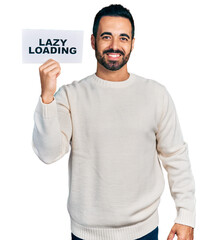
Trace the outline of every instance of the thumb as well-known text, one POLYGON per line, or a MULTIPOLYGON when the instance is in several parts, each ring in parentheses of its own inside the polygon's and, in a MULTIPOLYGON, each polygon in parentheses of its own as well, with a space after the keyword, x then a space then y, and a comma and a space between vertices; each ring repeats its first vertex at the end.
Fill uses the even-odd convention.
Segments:
POLYGON ((61 73, 60 70, 56 75, 56 79, 61 73))
POLYGON ((175 235, 175 232, 173 228, 172 228, 168 236, 167 240, 173 240, 175 235))

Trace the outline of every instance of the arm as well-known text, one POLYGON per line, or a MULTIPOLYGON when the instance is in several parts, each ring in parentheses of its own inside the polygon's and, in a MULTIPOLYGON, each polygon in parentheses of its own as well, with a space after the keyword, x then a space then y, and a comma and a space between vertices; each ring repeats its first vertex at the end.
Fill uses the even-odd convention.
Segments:
POLYGON ((177 216, 175 220, 175 224, 173 230, 177 227, 183 225, 189 226, 188 230, 195 227, 195 185, 188 154, 188 147, 186 142, 184 142, 181 130, 176 111, 173 101, 167 90, 164 87, 163 104, 162 115, 159 124, 158 131, 156 135, 157 143, 157 150, 159 158, 167 172, 169 185, 171 194, 175 202, 176 207, 177 211, 177 216))
POLYGON ((72 133, 72 125, 69 107, 67 101, 65 90, 63 85, 55 95, 54 99, 51 103, 47 104, 43 103, 41 96, 38 102, 34 115, 34 126, 32 139, 32 143, 33 149, 36 154, 43 162, 48 164, 56 161, 63 157, 69 150, 69 144, 71 139, 72 133))
POLYGON ((67 92, 65 86, 63 86, 54 94, 56 87, 56 79, 60 72, 60 68, 58 63, 52 60, 50 60, 41 66, 40 74, 42 89, 42 93, 37 104, 34 115, 34 126, 32 138, 32 146, 34 151, 39 158, 39 159, 48 164, 57 161, 69 151, 69 144, 71 140, 72 132, 72 125, 70 109, 67 96, 67 92), (44 68, 44 73, 42 72, 44 68))

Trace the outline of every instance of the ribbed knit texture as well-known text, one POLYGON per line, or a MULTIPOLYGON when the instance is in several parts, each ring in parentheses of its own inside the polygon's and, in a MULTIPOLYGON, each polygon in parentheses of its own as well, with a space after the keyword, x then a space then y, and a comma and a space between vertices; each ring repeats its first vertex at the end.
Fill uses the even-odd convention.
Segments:
POLYGON ((156 228, 158 224, 158 208, 164 187, 164 179, 160 162, 167 171, 170 190, 175 202, 177 213, 175 222, 195 227, 195 188, 188 153, 188 146, 184 141, 173 101, 165 87, 161 84, 153 80, 147 79, 131 73, 128 79, 123 81, 111 81, 102 79, 93 74, 79 81, 74 81, 70 84, 64 85, 55 93, 53 102, 44 105, 40 96, 34 115, 34 125, 32 146, 39 159, 48 164, 59 160, 71 149, 69 157, 69 188, 68 209, 71 220, 71 231, 81 239, 90 240, 132 240, 142 237, 156 228))

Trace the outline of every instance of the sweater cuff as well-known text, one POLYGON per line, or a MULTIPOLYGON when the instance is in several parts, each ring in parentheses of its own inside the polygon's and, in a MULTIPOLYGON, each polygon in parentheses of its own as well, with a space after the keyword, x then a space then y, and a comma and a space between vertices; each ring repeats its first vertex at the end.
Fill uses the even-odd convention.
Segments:
POLYGON ((54 98, 54 99, 51 103, 47 104, 43 103, 42 100, 41 96, 40 95, 39 100, 36 108, 36 112, 40 114, 43 118, 53 118, 57 116, 57 107, 55 97, 54 98))
POLYGON ((180 209, 178 212, 178 214, 174 222, 180 224, 189 226, 195 228, 196 215, 194 210, 194 212, 191 212, 184 209, 180 209))

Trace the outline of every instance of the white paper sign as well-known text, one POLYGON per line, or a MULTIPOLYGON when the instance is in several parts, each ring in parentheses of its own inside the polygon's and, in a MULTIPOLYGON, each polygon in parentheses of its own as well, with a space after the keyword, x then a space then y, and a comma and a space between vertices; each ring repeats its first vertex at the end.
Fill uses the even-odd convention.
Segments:
POLYGON ((63 30, 49 30, 27 29, 22 29, 22 57, 23 63, 43 63, 51 58, 59 62, 64 63, 77 63, 82 62, 83 38, 83 31, 63 30))

